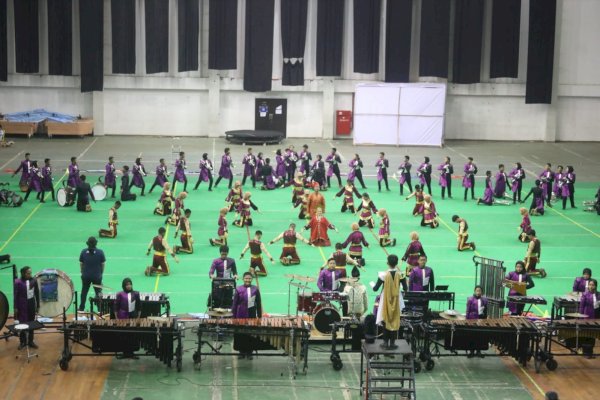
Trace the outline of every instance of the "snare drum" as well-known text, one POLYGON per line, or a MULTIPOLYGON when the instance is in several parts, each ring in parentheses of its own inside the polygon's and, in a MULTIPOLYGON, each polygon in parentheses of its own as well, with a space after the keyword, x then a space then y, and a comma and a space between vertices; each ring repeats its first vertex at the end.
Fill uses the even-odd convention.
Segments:
POLYGON ((73 188, 69 187, 65 187, 57 190, 56 196, 57 202, 61 207, 68 207, 72 206, 75 202, 75 191, 73 188))
POLYGON ((307 290, 302 292, 297 295, 297 312, 303 312, 312 313, 313 310, 316 304, 312 299, 313 295, 312 291, 307 290))
POLYGON ((107 194, 107 193, 106 189, 104 185, 100 183, 97 183, 91 187, 91 190, 93 194, 96 201, 101 201, 105 199, 107 194))
POLYGON ((326 334, 330 334, 332 331, 332 327, 331 325, 335 322, 341 321, 341 317, 339 312, 334 306, 329 303, 321 303, 314 308, 314 315, 313 322, 316 330, 321 333, 326 334))
POLYGON ((339 301, 340 301, 342 297, 342 296, 340 292, 334 291, 324 291, 320 292, 314 293, 312 295, 312 300, 315 302, 339 301))
POLYGON ((73 301, 74 293, 74 288, 73 283, 67 274, 62 271, 54 269, 46 269, 37 273, 34 277, 37 281, 40 293, 40 301, 38 314, 43 317, 52 318, 59 316, 63 313, 63 309, 69 309, 73 301))

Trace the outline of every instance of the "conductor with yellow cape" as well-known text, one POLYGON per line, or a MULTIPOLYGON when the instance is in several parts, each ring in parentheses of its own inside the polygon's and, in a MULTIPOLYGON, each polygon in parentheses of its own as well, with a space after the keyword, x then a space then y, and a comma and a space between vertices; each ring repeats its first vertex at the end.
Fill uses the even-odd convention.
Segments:
POLYGON ((401 281, 401 272, 397 269, 398 261, 398 256, 392 254, 387 257, 388 270, 379 274, 377 283, 372 287, 376 292, 382 284, 383 288, 379 302, 379 306, 377 310, 376 323, 383 326, 383 342, 380 347, 390 350, 398 348, 395 344, 396 336, 400 326, 400 317, 401 311, 404 307, 404 302, 400 291, 401 281))

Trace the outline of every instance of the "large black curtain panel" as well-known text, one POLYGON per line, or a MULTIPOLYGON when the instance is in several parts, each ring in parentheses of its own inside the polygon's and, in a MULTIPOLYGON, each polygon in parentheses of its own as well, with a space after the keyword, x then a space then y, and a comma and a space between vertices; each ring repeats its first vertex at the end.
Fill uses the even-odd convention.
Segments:
POLYGON ((7 5, 6 0, 0 0, 0 81, 7 81, 7 5))
POLYGON ((169 0, 146 0, 145 5, 145 25, 146 47, 146 73, 151 74, 155 73, 168 72, 169 19, 169 0))
POLYGON ((135 0, 111 0, 111 7, 112 45, 112 71, 116 74, 135 74, 136 64, 136 25, 135 0))
POLYGON ((411 41, 412 23, 412 14, 413 0, 388 0, 386 8, 385 70, 385 82, 409 82, 411 41))
POLYGON ((38 0, 15 0, 14 5, 15 39, 16 72, 21 73, 35 73, 39 72, 39 41, 38 36, 39 32, 38 13, 38 0))
POLYGON ((72 0, 51 0, 47 2, 48 10, 48 43, 49 75, 64 75, 68 76, 72 75, 72 0))
POLYGON ((224 70, 237 69, 237 16, 238 0, 210 0, 209 7, 209 69, 224 70))
POLYGON ((542 103, 547 104, 551 104, 552 92, 555 35, 556 9, 556 0, 530 0, 529 19, 529 35, 526 90, 526 103, 531 104, 542 103))
POLYGON ((199 63, 198 58, 199 22, 199 0, 178 0, 178 72, 190 71, 194 71, 198 70, 199 63))
POLYGON ((381 0, 354 0, 354 8, 353 12, 354 18, 354 73, 377 73, 379 69, 380 21, 381 23, 381 0))
POLYGON ((282 86, 302 86, 304 83, 304 57, 306 37, 308 0, 281 0, 281 27, 283 58, 282 86))
POLYGON ((506 77, 513 78, 518 78, 519 52, 519 45, 521 10, 521 0, 493 0, 492 15, 492 31, 491 44, 490 67, 490 78, 506 77))
POLYGON ((264 92, 271 90, 272 74, 273 51, 274 9, 274 0, 246 0, 245 34, 244 84, 244 90, 251 92, 264 92))
POLYGON ((483 29, 483 22, 484 0, 456 0, 454 35, 453 66, 453 82, 465 84, 476 83, 480 82, 483 29))
POLYGON ((316 64, 317 76, 341 76, 343 37, 344 13, 345 0, 318 0, 317 19, 317 35, 316 64))
POLYGON ((99 91, 103 91, 103 40, 104 32, 103 28, 104 18, 104 9, 103 0, 85 0, 79 2, 80 30, 80 47, 81 69, 81 92, 99 91))
POLYGON ((447 78, 448 74, 449 48, 450 0, 422 0, 421 19, 420 46, 420 76, 429 76, 447 78))

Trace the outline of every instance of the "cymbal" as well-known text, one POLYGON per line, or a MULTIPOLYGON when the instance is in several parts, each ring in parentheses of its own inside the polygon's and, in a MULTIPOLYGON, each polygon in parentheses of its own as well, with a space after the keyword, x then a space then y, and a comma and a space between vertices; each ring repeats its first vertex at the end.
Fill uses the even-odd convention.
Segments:
POLYGON ((297 277, 297 275, 293 274, 285 274, 284 277, 287 278, 292 279, 296 279, 297 277))
POLYGON ((93 288, 98 288, 102 290, 113 290, 113 289, 107 286, 105 286, 98 284, 92 284, 91 286, 95 287, 93 288))
POLYGON ((564 317, 579 318, 587 318, 589 317, 585 314, 583 314, 575 312, 573 313, 569 313, 563 314, 566 316, 564 317))
POLYGON ((442 318, 450 320, 465 320, 466 318, 464 315, 460 314, 448 314, 448 313, 444 311, 439 314, 442 318))
POLYGON ((346 277, 338 279, 341 282, 345 282, 350 283, 357 282, 358 280, 357 278, 351 277, 346 277))
POLYGON ((312 282, 316 281, 316 279, 312 277, 306 276, 296 276, 296 279, 303 282, 312 282))
POLYGON ((289 284, 289 285, 299 288, 306 288, 307 286, 300 283, 291 282, 287 284, 289 284))

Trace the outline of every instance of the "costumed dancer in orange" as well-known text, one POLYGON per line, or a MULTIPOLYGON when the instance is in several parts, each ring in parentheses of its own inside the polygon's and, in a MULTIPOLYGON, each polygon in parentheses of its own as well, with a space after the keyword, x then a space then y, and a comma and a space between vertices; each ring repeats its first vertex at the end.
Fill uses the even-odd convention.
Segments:
POLYGON ((320 192, 320 187, 318 183, 313 183, 313 193, 310 194, 308 200, 308 214, 311 218, 315 215, 318 208, 320 208, 323 214, 326 210, 325 205, 325 200, 324 196, 320 192))
POLYGON ((331 245, 330 240, 328 236, 328 229, 332 229, 338 231, 335 226, 330 223, 323 214, 322 208, 318 207, 315 214, 310 221, 304 228, 304 230, 311 229, 310 243, 315 246, 323 247, 331 245))

